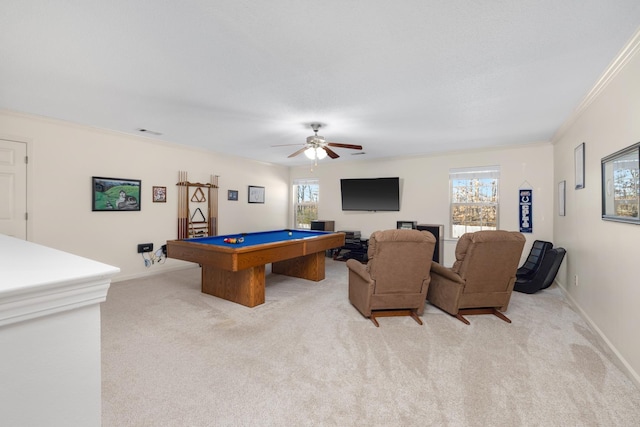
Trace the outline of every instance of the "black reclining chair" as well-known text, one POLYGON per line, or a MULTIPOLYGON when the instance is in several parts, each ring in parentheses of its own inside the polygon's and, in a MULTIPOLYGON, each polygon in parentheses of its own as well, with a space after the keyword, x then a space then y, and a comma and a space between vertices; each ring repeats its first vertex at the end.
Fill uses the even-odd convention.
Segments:
POLYGON ((540 264, 537 270, 531 276, 525 277, 517 277, 516 281, 514 285, 514 290, 523 293, 532 294, 542 289, 546 289, 553 283, 564 257, 566 252, 564 248, 559 247, 557 248, 548 250, 542 254, 540 264))
POLYGON ((519 279, 528 279, 534 276, 543 260, 543 255, 549 250, 553 248, 553 244, 547 241, 535 240, 525 263, 517 269, 516 276, 519 279))

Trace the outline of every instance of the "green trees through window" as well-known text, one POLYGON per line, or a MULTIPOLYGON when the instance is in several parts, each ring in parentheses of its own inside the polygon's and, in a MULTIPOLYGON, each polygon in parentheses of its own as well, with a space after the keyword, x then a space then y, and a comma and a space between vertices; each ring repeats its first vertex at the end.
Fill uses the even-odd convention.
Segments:
POLYGON ((311 221, 318 219, 319 185, 319 181, 317 180, 306 179, 302 180, 295 180, 293 188, 294 200, 294 228, 310 229, 311 221))
POLYGON ((499 166, 481 168, 456 169, 450 170, 451 229, 451 237, 456 238, 467 232, 471 232, 483 230, 498 230, 498 218, 499 172, 499 166))

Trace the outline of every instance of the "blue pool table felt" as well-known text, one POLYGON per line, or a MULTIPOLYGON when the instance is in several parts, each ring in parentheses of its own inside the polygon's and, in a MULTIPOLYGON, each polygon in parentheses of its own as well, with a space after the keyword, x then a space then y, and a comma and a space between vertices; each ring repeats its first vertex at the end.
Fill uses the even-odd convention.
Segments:
POLYGON ((297 240, 331 234, 331 232, 323 231, 300 230, 290 229, 282 229, 284 230, 267 231, 263 232, 241 233, 226 235, 194 238, 184 240, 189 242, 214 245, 238 248, 270 243, 279 242, 287 240, 297 240), (244 238, 244 241, 240 243, 230 243, 224 242, 224 238, 244 238))

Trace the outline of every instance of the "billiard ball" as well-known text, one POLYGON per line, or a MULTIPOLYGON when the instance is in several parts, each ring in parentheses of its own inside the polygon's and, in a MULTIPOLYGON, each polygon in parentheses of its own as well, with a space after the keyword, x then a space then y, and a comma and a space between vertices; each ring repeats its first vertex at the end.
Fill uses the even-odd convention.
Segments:
POLYGON ((289 232, 288 235, 291 236, 292 236, 292 232, 289 232))

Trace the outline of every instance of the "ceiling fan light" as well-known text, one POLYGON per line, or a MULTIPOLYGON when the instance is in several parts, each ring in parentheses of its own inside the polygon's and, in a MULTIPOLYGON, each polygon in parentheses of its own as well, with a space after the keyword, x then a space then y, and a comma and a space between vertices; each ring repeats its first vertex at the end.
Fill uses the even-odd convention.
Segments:
POLYGON ((321 160, 327 157, 327 153, 324 149, 320 148, 316 148, 316 154, 318 159, 321 160))
POLYGON ((316 152, 314 147, 310 147, 304 151, 305 156, 310 159, 313 160, 316 158, 316 152))

